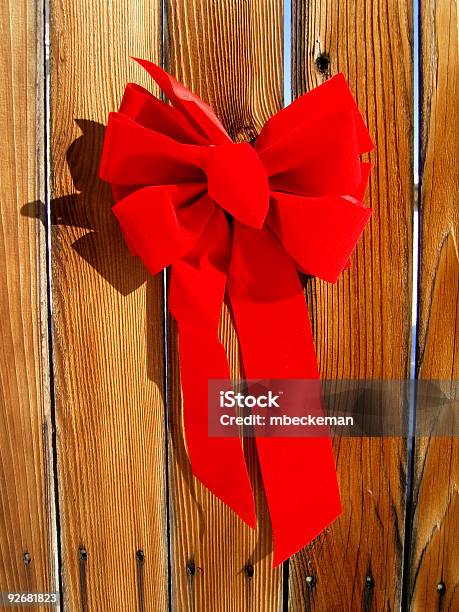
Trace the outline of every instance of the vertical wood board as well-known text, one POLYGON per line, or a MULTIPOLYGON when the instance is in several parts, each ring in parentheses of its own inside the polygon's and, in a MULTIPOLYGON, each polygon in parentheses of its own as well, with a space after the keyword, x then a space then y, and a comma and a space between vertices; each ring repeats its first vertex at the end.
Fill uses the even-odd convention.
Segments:
POLYGON ((129 56, 140 56, 158 61, 161 53, 161 3, 156 0, 97 2, 86 0, 57 0, 51 3, 51 106, 52 122, 51 153, 53 234, 52 238, 54 339, 59 481, 65 602, 68 610, 165 610, 167 606, 167 538, 165 478, 165 437, 163 387, 163 302, 161 278, 150 278, 141 262, 129 255, 112 212, 110 188, 97 178, 107 112, 117 110, 126 83, 130 80, 151 88, 151 79, 129 56))
POLYGON ((51 443, 52 433, 49 388, 48 329, 48 305, 46 281, 46 246, 44 204, 45 195, 44 154, 44 57, 43 4, 29 0, 6 1, 0 5, 1 61, 0 119, 2 136, 0 155, 0 308, 1 323, 0 362, 0 500, 1 506, 0 539, 1 544, 0 591, 57 591, 56 544, 51 443))
MULTIPOLYGON (((352 269, 344 272, 335 286, 317 281, 308 282, 306 290, 322 377, 328 379, 400 379, 408 376, 410 353, 412 217, 413 209, 412 146, 412 56, 411 41, 412 23, 411 6, 404 2, 357 1, 352 3, 339 3, 329 0, 297 1, 293 4, 293 92, 298 96, 341 70, 347 78, 376 146, 369 157, 373 168, 366 201, 373 210, 372 218, 352 258, 352 269)), ((406 472, 406 443, 400 438, 337 438, 334 447, 343 505, 343 515, 324 533, 290 562, 289 610, 338 610, 397 609, 401 600, 406 472)), ((400 405, 393 410, 408 409, 400 405)))
MULTIPOLYGON (((444 426, 445 421, 457 427, 459 363, 457 348, 459 333, 459 258, 458 254, 459 186, 459 121, 458 98, 459 94, 458 25, 457 3, 452 0, 429 0, 421 4, 421 116, 419 302, 418 308, 417 375, 420 379, 442 381, 440 388, 450 400, 449 416, 456 412, 455 420, 447 421, 447 413, 439 414, 438 426, 444 426), (456 380, 455 387, 447 383, 456 380)), ((417 612, 436 609, 453 610, 459 608, 459 546, 459 442, 457 437, 437 437, 440 431, 434 428, 430 437, 416 439, 413 496, 413 524, 410 575, 410 609, 417 612)))
MULTIPOLYGON (((282 567, 272 571, 272 537, 253 444, 248 444, 247 460, 256 496, 258 528, 254 533, 241 520, 193 478, 184 446, 184 433, 181 426, 181 396, 175 325, 171 327, 171 454, 171 532, 172 610, 187 610, 238 611, 278 611, 282 604, 282 567)), ((210 104, 222 121, 234 141, 250 140, 256 137, 266 120, 282 107, 282 2, 278 0, 256 0, 252 2, 212 2, 167 0, 167 40, 166 67, 181 81, 210 104)), ((225 307, 221 322, 221 339, 229 355, 232 375, 241 374, 237 341, 231 317, 225 307)))

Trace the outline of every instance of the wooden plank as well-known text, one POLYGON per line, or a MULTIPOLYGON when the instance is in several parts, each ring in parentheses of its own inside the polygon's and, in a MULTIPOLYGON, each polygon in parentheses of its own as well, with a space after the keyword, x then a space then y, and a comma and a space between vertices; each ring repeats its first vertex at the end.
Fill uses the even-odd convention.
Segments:
MULTIPOLYGON (((458 207, 459 187, 457 172, 459 161, 459 114, 457 103, 459 93, 458 62, 458 19, 456 2, 452 0, 429 0, 421 4, 421 130, 420 265, 418 351, 417 374, 420 379, 459 380, 459 361, 456 349, 459 325, 458 207)), ((410 602, 412 611, 459 609, 459 546, 459 500, 458 496, 459 462, 459 442, 457 438, 436 437, 435 429, 430 438, 422 437, 415 443, 414 505, 412 547, 412 561, 410 569, 410 602)), ((442 388, 448 393, 447 381, 442 388)), ((455 411, 459 408, 456 395, 455 411)))
MULTIPOLYGON (((327 378, 406 378, 409 372, 411 301, 411 237, 413 192, 411 135, 412 117, 411 4, 400 1, 391 2, 359 0, 349 3, 340 3, 330 0, 296 1, 293 7, 293 67, 294 94, 298 95, 317 85, 330 75, 342 71, 348 80, 376 144, 370 159, 374 165, 367 200, 373 211, 372 221, 354 255, 352 270, 345 272, 335 286, 315 281, 308 285, 307 292, 322 377, 327 378)), ((290 562, 290 610, 383 610, 398 609, 401 597, 406 469, 406 445, 401 439, 363 438, 334 439, 334 446, 343 504, 343 515, 322 535, 290 562)))
POLYGON ((107 112, 117 109, 127 80, 149 87, 153 86, 143 70, 128 58, 132 55, 158 60, 161 52, 161 5, 160 0, 96 2, 85 0, 58 0, 51 4, 52 61, 51 80, 53 235, 52 239, 54 336, 63 571, 66 610, 165 610, 167 606, 167 559, 163 380, 162 279, 150 279, 141 262, 129 256, 111 210, 111 191, 97 177, 107 112))
POLYGON ((0 119, 2 134, 2 146, 0 152, 0 303, 1 325, 0 362, 0 497, 1 507, 0 538, 2 554, 0 569, 0 591, 48 591, 57 590, 51 435, 52 431, 50 409, 47 316, 46 247, 43 203, 45 196, 44 163, 44 59, 43 4, 29 0, 6 0, 0 5, 1 63, 0 119))
MULTIPOLYGON (((184 445, 181 424, 181 401, 175 332, 173 327, 171 358, 171 510, 172 610, 193 610, 232 611, 241 610, 268 611, 281 609, 281 568, 272 571, 271 538, 267 509, 262 498, 261 486, 253 445, 249 445, 249 467, 256 492, 259 529, 254 533, 192 477, 184 445)), ((278 0, 255 0, 251 2, 212 2, 167 0, 167 20, 169 43, 168 67, 175 76, 212 105, 235 141, 251 140, 257 135, 265 121, 282 106, 282 2, 278 0)), ((221 337, 229 354, 233 376, 239 371, 239 357, 234 328, 226 310, 221 325, 221 337)))

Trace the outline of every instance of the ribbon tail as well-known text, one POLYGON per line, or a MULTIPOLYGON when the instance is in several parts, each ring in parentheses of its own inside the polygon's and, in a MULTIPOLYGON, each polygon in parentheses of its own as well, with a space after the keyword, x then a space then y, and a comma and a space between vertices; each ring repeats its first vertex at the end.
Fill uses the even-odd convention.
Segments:
MULTIPOLYGON (((235 222, 228 289, 240 342, 246 379, 298 378, 315 379, 319 377, 311 329, 305 299, 294 263, 274 236, 266 229, 257 231, 235 222)), ((305 546, 341 514, 341 504, 331 441, 330 437, 304 438, 259 438, 257 444, 260 466, 272 523, 274 544, 273 567, 278 565, 305 546)))
POLYGON ((229 379, 230 375, 226 352, 218 337, 218 328, 226 285, 228 263, 231 245, 230 229, 222 210, 215 210, 202 233, 198 245, 172 266, 169 296, 169 309, 177 322, 183 399, 183 418, 187 448, 193 474, 215 495, 231 508, 250 527, 255 528, 256 522, 254 498, 244 456, 242 442, 239 437, 208 437, 208 379, 229 379))

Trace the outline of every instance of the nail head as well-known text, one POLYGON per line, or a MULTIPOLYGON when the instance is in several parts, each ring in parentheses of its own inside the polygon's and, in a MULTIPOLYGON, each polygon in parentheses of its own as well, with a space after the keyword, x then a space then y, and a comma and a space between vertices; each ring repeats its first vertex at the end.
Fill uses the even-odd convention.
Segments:
POLYGON ((314 587, 316 583, 315 576, 313 575, 307 575, 305 579, 306 583, 309 588, 313 588, 314 587))
POLYGON ((444 582, 442 581, 440 581, 437 586, 437 590, 440 595, 444 595, 446 591, 446 586, 444 582))
POLYGON ((366 588, 371 589, 373 589, 375 585, 375 581, 373 576, 371 575, 367 575, 365 580, 366 584, 366 588))
POLYGON ((143 550, 141 549, 140 549, 136 551, 136 557, 138 561, 142 563, 143 562, 145 558, 145 554, 143 550))
POLYGON ((254 574, 254 567, 251 563, 247 563, 245 567, 245 573, 248 578, 252 578, 254 574))

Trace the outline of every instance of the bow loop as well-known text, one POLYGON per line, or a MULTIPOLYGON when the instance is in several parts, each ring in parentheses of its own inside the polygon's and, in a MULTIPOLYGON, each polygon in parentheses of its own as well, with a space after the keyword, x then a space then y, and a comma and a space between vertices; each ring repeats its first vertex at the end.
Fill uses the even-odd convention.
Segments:
POLYGON ((202 185, 187 185, 148 187, 135 191, 117 202, 112 209, 117 218, 132 254, 140 256, 150 273, 154 275, 166 267, 178 261, 195 246, 206 224, 215 208, 212 202, 206 195, 202 185))
POLYGON ((360 154, 371 151, 374 147, 370 135, 347 83, 343 73, 339 73, 317 87, 299 97, 289 105, 270 118, 264 126, 257 139, 256 145, 257 151, 270 145, 287 133, 306 123, 315 122, 346 111, 351 111, 354 116, 360 154))
POLYGON ((270 145, 259 149, 259 154, 270 180, 270 185, 273 190, 299 194, 310 197, 319 196, 329 196, 350 195, 356 192, 362 180, 359 144, 356 130, 355 115, 350 110, 341 113, 306 122, 294 129, 287 132, 270 145))
POLYGON ((144 127, 148 128, 163 134, 179 142, 187 144, 208 144, 207 138, 201 134, 193 127, 185 116, 177 109, 154 96, 144 88, 134 83, 129 83, 126 87, 119 109, 119 113, 128 117, 144 127))
POLYGON ((99 174, 102 179, 108 182, 120 185, 131 185, 140 186, 200 182, 205 182, 205 175, 203 169, 206 163, 208 147, 184 144, 154 130, 146 128, 130 118, 119 113, 110 113, 107 126, 99 174))
POLYGON ((201 134, 207 138, 209 143, 220 144, 230 143, 231 140, 221 123, 211 108, 198 96, 193 93, 185 87, 171 75, 161 68, 149 61, 137 58, 133 58, 147 71, 163 91, 175 108, 179 109, 188 120, 201 134))
POLYGON ((301 271, 329 282, 335 282, 346 265, 353 250, 371 215, 371 211, 354 198, 333 196, 312 198, 299 197, 294 195, 273 192, 269 217, 267 222, 270 228, 283 244, 285 249, 296 262, 301 271))
POLYGON ((255 150, 247 143, 232 143, 232 144, 210 147, 207 165, 208 195, 231 215, 243 224, 256 228, 262 228, 268 210, 269 202, 269 185, 265 170, 255 150))

